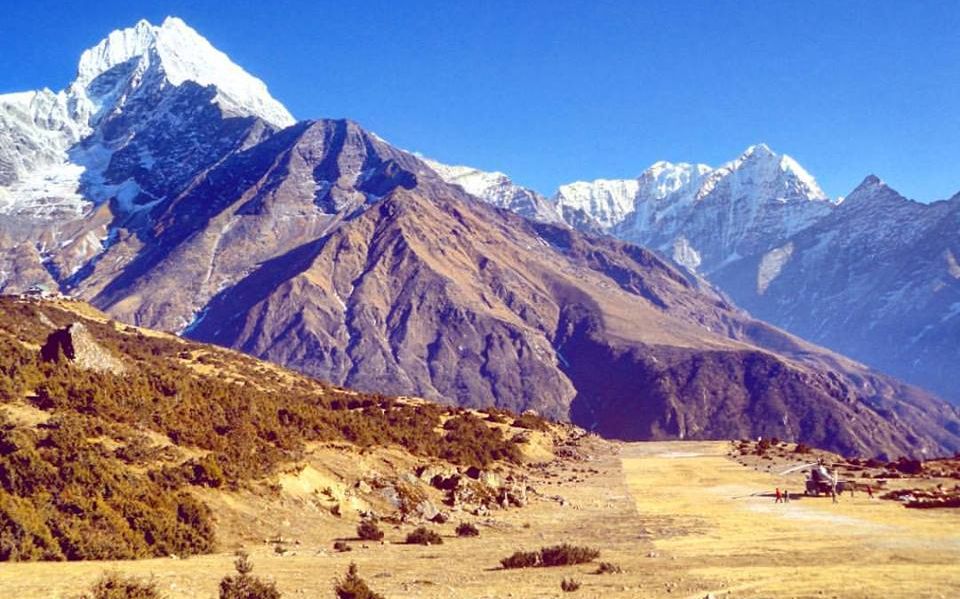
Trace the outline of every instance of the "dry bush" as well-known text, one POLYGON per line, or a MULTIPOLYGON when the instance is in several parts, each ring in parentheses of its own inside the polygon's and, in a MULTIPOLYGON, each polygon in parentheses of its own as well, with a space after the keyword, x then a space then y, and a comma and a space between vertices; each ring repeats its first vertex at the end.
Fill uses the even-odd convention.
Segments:
POLYGON ((253 568, 248 555, 241 551, 235 561, 235 568, 238 575, 229 575, 224 577, 219 584, 219 599, 281 599, 282 596, 274 583, 265 581, 251 575, 253 568))
POLYGON ((352 550, 352 548, 349 544, 344 541, 336 541, 333 546, 334 551, 339 552, 347 552, 352 550))
POLYGON ((546 567, 571 565, 587 563, 599 557, 600 551, 594 548, 579 546, 575 546, 566 543, 559 545, 540 549, 540 558, 541 566, 546 567))
POLYGON ((513 426, 516 427, 539 431, 545 431, 549 430, 548 422, 540 416, 530 413, 525 413, 514 419, 513 426))
POLYGON ((500 562, 504 569, 517 569, 522 568, 535 567, 539 565, 539 552, 530 552, 518 551, 508 557, 501 559, 500 562))
POLYGON ((609 562, 602 562, 598 564, 598 568, 594 573, 599 575, 606 574, 617 574, 622 573, 622 569, 619 565, 609 562))
POLYGON ((405 541, 406 544, 437 545, 444 543, 442 537, 436 532, 425 527, 421 526, 408 534, 405 541))
POLYGON ((122 576, 115 572, 110 572, 101 576, 89 591, 74 599, 161 599, 162 597, 153 581, 143 582, 135 578, 122 576))
POLYGON ((343 578, 336 581, 334 589, 337 599, 385 599, 382 595, 376 593, 371 590, 363 579, 358 576, 356 564, 351 563, 348 568, 347 575, 343 578))
POLYGON ((471 523, 461 522, 456 529, 456 533, 458 537, 475 537, 480 535, 479 530, 475 525, 471 523))
POLYGON ((589 547, 575 546, 565 543, 560 545, 540 548, 539 552, 527 552, 519 551, 507 558, 501 559, 501 564, 504 568, 553 567, 587 563, 599 557, 601 551, 589 547))
POLYGON ((571 579, 563 579, 561 582, 561 587, 562 591, 567 592, 574 592, 580 589, 581 583, 575 579, 569 578, 571 579))
POLYGON ((362 540, 379 541, 384 538, 384 532, 380 529, 376 523, 371 520, 363 520, 358 526, 356 531, 357 533, 357 537, 362 540))

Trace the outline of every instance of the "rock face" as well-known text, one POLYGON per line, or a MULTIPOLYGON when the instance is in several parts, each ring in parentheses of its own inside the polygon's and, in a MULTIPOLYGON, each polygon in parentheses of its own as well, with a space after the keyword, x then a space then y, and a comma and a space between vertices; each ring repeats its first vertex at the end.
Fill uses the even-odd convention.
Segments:
POLYGON ((774 248, 740 259, 715 272, 712 278, 738 302, 759 317, 785 327, 802 336, 930 389, 960 403, 960 392, 955 381, 956 366, 960 361, 960 240, 960 197, 924 205, 906 199, 875 177, 869 177, 828 216, 774 248))
POLYGON ((41 349, 41 358, 46 361, 57 361, 61 359, 65 359, 76 367, 85 370, 123 374, 126 370, 126 365, 97 343, 92 335, 85 325, 81 323, 75 323, 55 331, 50 334, 41 349))
MULTIPOLYGON (((303 121, 286 127, 260 108, 223 100, 240 96, 198 77, 174 83, 146 43, 147 54, 130 57, 110 81, 129 91, 123 109, 104 112, 100 125, 73 146, 71 155, 108 155, 102 177, 79 189, 90 206, 74 219, 35 218, 33 229, 15 228, 40 249, 40 265, 65 290, 89 300, 121 321, 168 330, 241 350, 347 386, 399 395, 416 395, 472 407, 501 406, 574 421, 599 432, 628 439, 773 435, 849 452, 894 454, 952 450, 960 446, 960 419, 941 401, 750 318, 700 279, 633 244, 585 235, 550 219, 529 220, 480 200, 432 166, 346 120, 303 121), (127 78, 128 63, 144 69, 140 78, 127 78)), ((752 156, 713 184, 733 206, 743 188, 775 189, 791 204, 819 202, 789 195, 811 189, 783 160, 752 156)), ((727 227, 718 247, 725 251, 753 247, 751 235, 769 219, 760 211, 747 227, 727 227)), ((722 255, 690 244, 705 265, 722 255)))

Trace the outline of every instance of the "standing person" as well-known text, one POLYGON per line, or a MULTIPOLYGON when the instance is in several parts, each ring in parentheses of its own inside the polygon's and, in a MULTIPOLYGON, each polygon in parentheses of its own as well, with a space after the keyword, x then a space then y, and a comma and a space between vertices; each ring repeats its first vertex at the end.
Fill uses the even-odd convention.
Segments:
POLYGON ((866 486, 866 491, 868 495, 869 499, 873 499, 874 497, 871 484, 866 486))
POLYGON ((783 494, 784 499, 784 503, 789 503, 790 501, 790 495, 788 490, 784 489, 783 494))
POLYGON ((783 503, 783 499, 781 491, 778 486, 775 490, 775 503, 783 503))

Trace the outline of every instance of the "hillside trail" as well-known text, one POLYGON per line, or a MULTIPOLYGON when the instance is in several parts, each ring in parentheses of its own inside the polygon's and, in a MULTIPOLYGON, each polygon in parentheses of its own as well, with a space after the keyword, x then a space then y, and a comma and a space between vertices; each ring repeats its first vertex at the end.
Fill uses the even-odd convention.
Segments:
MULTIPOLYGON (((641 517, 670 519, 675 533, 653 538, 653 545, 680 570, 708 585, 716 597, 960 597, 960 513, 956 510, 909 510, 894 502, 872 500, 862 492, 853 497, 844 494, 836 504, 827 497, 803 497, 803 474, 798 473, 785 477, 743 466, 729 457, 730 442, 668 442, 624 444, 621 456, 627 486, 641 517), (779 505, 773 500, 776 487, 790 490, 793 500, 779 505)), ((702 598, 706 594, 701 590, 690 597, 702 598)))

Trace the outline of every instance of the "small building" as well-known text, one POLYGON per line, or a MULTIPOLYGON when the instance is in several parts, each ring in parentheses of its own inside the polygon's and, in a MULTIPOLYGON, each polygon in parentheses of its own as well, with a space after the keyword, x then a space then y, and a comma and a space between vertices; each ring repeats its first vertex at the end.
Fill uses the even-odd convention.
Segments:
POLYGON ((55 297, 55 293, 51 291, 48 287, 42 284, 34 284, 22 293, 21 297, 25 299, 47 299, 55 297))

